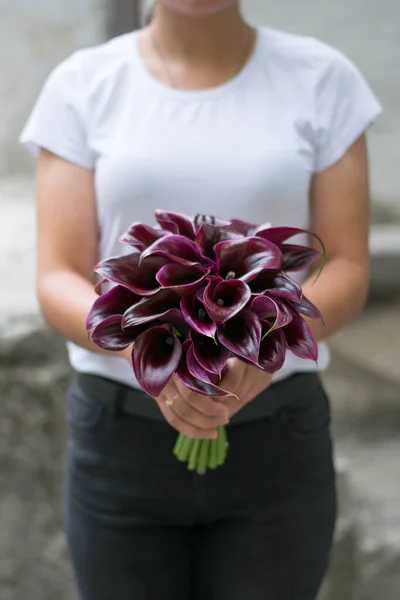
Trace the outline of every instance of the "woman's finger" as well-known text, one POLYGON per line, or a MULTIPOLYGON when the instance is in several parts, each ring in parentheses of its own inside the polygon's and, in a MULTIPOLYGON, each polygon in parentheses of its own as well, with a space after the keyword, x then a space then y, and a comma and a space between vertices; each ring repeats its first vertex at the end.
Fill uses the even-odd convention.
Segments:
POLYGON ((180 397, 189 405, 194 409, 207 417, 218 419, 223 419, 224 422, 229 417, 228 410, 222 403, 216 403, 214 398, 200 395, 189 390, 184 390, 180 397))
POLYGON ((205 430, 210 430, 225 424, 229 421, 229 415, 227 407, 221 406, 217 407, 218 411, 215 413, 219 416, 208 416, 201 412, 195 407, 186 402, 186 399, 182 397, 178 397, 170 406, 171 410, 178 415, 178 417, 194 427, 205 430))
POLYGON ((156 400, 163 415, 166 420, 173 428, 189 437, 193 439, 215 439, 217 436, 217 429, 208 429, 208 430, 200 428, 184 420, 164 402, 160 401, 156 400))

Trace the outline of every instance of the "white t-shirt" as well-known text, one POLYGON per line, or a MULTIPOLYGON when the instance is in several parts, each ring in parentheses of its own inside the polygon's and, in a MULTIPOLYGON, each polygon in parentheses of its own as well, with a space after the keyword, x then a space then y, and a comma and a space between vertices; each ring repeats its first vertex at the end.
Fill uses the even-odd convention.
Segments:
MULTIPOLYGON (((76 52, 55 69, 46 83, 21 137, 21 141, 36 155, 40 146, 63 158, 95 172, 98 216, 101 231, 100 260, 126 253, 127 249, 117 241, 132 222, 141 221, 151 225, 154 221, 153 210, 159 208, 190 214, 211 214, 224 218, 238 218, 261 224, 268 221, 277 226, 287 225, 303 228, 309 227, 309 191, 312 174, 335 164, 382 110, 359 71, 339 52, 317 40, 260 27, 255 50, 245 68, 229 82, 208 90, 186 91, 172 89, 158 81, 148 72, 138 51, 137 32, 126 34, 99 46, 76 52)), ((136 387, 132 371, 127 361, 118 357, 96 354, 68 343, 71 364, 77 371, 101 375, 136 387)), ((284 368, 274 376, 278 379, 297 371, 325 369, 330 361, 326 343, 319 344, 319 364, 297 358, 289 352, 284 368)))

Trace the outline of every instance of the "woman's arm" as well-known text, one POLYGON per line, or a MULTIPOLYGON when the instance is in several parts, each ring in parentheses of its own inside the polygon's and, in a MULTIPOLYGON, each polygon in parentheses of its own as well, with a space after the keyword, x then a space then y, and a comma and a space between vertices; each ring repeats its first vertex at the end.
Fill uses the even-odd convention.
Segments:
POLYGON ((64 160, 42 149, 38 162, 36 182, 37 212, 37 289, 39 302, 43 316, 49 325, 65 339, 91 351, 99 353, 106 353, 88 339, 85 325, 87 315, 97 296, 94 290, 93 270, 97 262, 98 227, 96 214, 93 172, 64 160))
MULTIPOLYGON (((316 273, 312 273, 303 286, 304 295, 319 308, 324 318, 325 324, 315 320, 307 319, 317 341, 324 339, 339 329, 361 311, 367 298, 369 279, 369 264, 368 241, 370 208, 369 202, 368 165, 365 134, 363 134, 350 148, 339 162, 314 176, 311 193, 311 230, 320 236, 326 248, 327 262, 318 280, 314 283, 316 273)), ((244 364, 235 359, 231 361, 226 375, 221 384, 223 388, 236 393, 240 399, 240 403, 229 397, 225 403, 229 405, 231 416, 270 385, 272 377, 255 368, 244 364)))
MULTIPOLYGON (((97 296, 94 290, 93 271, 98 259, 97 252, 98 230, 96 211, 93 173, 45 151, 41 151, 37 173, 38 264, 37 273, 37 287, 40 306, 46 322, 65 339, 91 351, 122 356, 130 361, 131 348, 119 353, 103 351, 89 340, 86 330, 86 317, 97 296)), ((172 377, 156 402, 165 418, 174 428, 193 438, 216 438, 216 427, 227 422, 228 409, 208 398, 192 393, 179 382, 176 377, 172 377), (173 410, 165 402, 171 398, 175 400, 173 410)))
POLYGON ((325 324, 312 320, 308 321, 316 340, 324 339, 341 328, 362 310, 367 297, 369 286, 369 259, 368 244, 370 213, 367 148, 365 135, 363 135, 350 148, 342 159, 333 166, 314 176, 311 194, 311 230, 319 235, 325 244, 327 256, 327 262, 318 280, 314 284, 315 274, 312 274, 303 287, 303 292, 320 310, 324 318, 325 324))

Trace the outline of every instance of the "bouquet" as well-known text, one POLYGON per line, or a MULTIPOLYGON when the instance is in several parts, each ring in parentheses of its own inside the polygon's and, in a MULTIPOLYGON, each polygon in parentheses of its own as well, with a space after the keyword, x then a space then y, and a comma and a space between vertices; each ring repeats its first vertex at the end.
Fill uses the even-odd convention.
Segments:
MULTIPOLYGON (((133 248, 130 254, 102 261, 95 270, 100 276, 100 285, 106 282, 113 284, 112 288, 99 296, 88 315, 87 328, 94 343, 105 350, 120 351, 132 345, 132 365, 137 381, 146 393, 158 397, 174 373, 183 385, 196 393, 218 398, 229 395, 219 386, 228 360, 235 357, 272 375, 283 366, 287 349, 299 357, 316 361, 318 356, 317 344, 304 317, 323 320, 320 311, 302 294, 302 288, 287 274, 308 268, 320 254, 325 259, 324 247, 320 239, 321 252, 309 247, 286 243, 289 239, 307 231, 291 227, 258 226, 236 219, 226 221, 200 214, 193 218, 180 214, 158 210, 154 214, 159 227, 152 227, 142 223, 134 223, 119 241, 133 248)), ((193 440, 180 433, 174 451, 178 459, 188 463, 189 469, 202 473, 224 464, 228 447, 225 427, 219 427, 217 440, 193 440)))

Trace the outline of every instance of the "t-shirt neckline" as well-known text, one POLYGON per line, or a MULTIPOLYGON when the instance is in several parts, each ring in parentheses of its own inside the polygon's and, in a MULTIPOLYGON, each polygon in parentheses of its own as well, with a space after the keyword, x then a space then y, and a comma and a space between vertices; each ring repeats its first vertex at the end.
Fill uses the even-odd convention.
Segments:
POLYGON ((139 30, 132 32, 131 47, 133 47, 133 56, 137 68, 140 73, 143 80, 155 90, 159 93, 182 101, 189 101, 212 100, 220 96, 231 93, 240 87, 242 82, 252 70, 255 63, 260 52, 262 32, 258 26, 256 29, 256 40, 253 50, 246 63, 238 73, 225 82, 217 86, 196 90, 185 90, 173 88, 156 79, 148 69, 145 64, 140 53, 138 43, 139 30))

